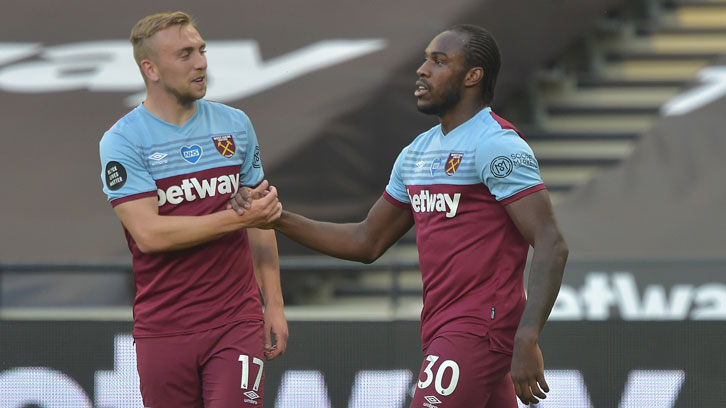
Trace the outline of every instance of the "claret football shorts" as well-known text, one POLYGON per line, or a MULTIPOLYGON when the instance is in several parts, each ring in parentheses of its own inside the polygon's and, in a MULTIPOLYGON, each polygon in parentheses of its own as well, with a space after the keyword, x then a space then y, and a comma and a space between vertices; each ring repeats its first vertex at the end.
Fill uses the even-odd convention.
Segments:
POLYGON ((437 336, 425 351, 423 363, 419 374, 417 386, 410 408, 518 408, 516 396, 510 374, 511 356, 503 353, 491 351, 488 337, 483 337, 471 334, 458 332, 449 332, 437 336))
POLYGON ((137 365, 144 408, 226 408, 230 407, 251 408, 261 407, 264 393, 264 329, 261 321, 235 323, 200 332, 182 335, 136 339, 137 365))

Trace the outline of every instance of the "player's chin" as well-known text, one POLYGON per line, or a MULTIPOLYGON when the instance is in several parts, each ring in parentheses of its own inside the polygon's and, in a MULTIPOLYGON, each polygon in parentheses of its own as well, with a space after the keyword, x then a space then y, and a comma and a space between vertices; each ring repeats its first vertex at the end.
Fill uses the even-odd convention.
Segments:
POLYGON ((203 98, 206 94, 207 88, 206 84, 202 85, 197 84, 193 84, 187 91, 187 96, 191 99, 197 100, 203 98))
POLYGON ((196 99, 202 99, 206 94, 206 92, 207 90, 206 85, 198 89, 194 92, 194 97, 195 95, 196 99))
POLYGON ((420 98, 417 103, 417 108, 419 112, 426 114, 438 114, 438 110, 437 106, 434 105, 425 101, 422 101, 420 98))

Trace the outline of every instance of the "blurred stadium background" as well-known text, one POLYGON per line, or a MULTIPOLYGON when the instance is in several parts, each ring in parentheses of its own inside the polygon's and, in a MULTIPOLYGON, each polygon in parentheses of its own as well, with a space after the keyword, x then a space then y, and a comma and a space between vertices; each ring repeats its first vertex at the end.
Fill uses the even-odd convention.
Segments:
MULTIPOLYGON (((285 208, 313 217, 338 221, 359 221, 385 188, 393 161, 401 148, 436 120, 416 112, 413 94, 415 74, 429 40, 452 23, 469 22, 487 26, 499 41, 504 63, 493 108, 525 132, 537 156, 571 250, 563 287, 542 340, 552 394, 539 407, 721 407, 726 379, 726 250, 724 204, 726 197, 726 0, 507 0, 292 1, 258 2, 191 1, 119 2, 35 0, 6 2, 0 21, 0 113, 4 143, 10 153, 0 160, 2 195, 0 263, 0 408, 141 407, 130 330, 133 293, 129 256, 120 226, 100 189, 97 143, 104 130, 139 101, 143 86, 126 40, 131 26, 142 16, 156 11, 182 9, 194 15, 209 46, 209 98, 241 108, 251 116, 260 140, 267 177, 278 187, 285 208)), ((421 286, 413 231, 374 265, 360 265, 318 256, 279 236, 283 283, 291 332, 288 354, 266 365, 265 403, 272 407, 407 407, 422 357, 418 335, 421 286)))

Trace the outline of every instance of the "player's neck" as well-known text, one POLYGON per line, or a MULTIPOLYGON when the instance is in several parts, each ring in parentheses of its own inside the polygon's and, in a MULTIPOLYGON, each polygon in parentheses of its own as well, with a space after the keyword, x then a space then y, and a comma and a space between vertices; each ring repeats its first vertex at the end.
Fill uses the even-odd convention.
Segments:
POLYGON ((477 103, 467 103, 463 100, 451 109, 439 117, 440 120, 442 133, 446 135, 457 127, 470 119, 487 106, 481 102, 477 103))
POLYGON ((158 118, 164 121, 178 126, 182 126, 193 116, 196 111, 196 101, 184 104, 179 103, 177 99, 165 93, 160 95, 157 93, 147 93, 147 97, 144 103, 144 107, 151 113, 158 118))

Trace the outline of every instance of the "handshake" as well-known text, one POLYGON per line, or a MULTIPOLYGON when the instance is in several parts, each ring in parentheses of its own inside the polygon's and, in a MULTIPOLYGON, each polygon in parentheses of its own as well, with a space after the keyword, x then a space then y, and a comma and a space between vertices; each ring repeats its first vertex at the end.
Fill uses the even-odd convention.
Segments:
POLYGON ((227 210, 233 210, 238 217, 244 217, 248 228, 252 227, 264 229, 272 229, 280 218, 282 213, 282 205, 279 200, 276 187, 270 186, 268 180, 263 180, 256 188, 242 187, 231 197, 226 207, 227 210))

